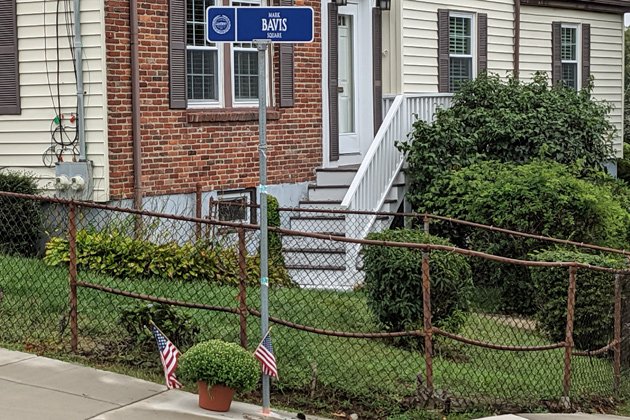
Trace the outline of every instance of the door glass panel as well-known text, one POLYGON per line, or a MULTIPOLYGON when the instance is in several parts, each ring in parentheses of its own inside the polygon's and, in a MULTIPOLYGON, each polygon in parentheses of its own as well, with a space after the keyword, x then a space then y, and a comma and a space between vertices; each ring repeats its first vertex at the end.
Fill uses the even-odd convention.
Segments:
POLYGON ((353 27, 353 20, 351 15, 344 15, 340 14, 338 17, 338 63, 339 67, 338 82, 339 116, 339 134, 352 133, 355 131, 354 88, 353 65, 354 50, 353 27))

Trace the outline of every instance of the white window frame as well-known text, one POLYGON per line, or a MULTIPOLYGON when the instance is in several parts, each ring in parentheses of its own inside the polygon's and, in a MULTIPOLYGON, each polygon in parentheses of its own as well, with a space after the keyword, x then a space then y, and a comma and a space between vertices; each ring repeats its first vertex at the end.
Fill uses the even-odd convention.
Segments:
MULTIPOLYGON (((225 96, 225 85, 226 81, 225 66, 225 60, 229 58, 231 71, 229 76, 231 88, 231 102, 233 108, 248 108, 258 106, 258 99, 248 100, 236 99, 235 81, 234 51, 257 51, 256 47, 246 48, 230 45, 229 51, 229 55, 226 55, 223 43, 215 43, 216 47, 186 45, 186 57, 188 57, 188 50, 217 50, 217 84, 218 100, 203 100, 187 99, 187 108, 192 109, 224 108, 227 102, 225 96)), ((273 105, 269 102, 273 96, 271 91, 272 63, 271 58, 273 53, 273 49, 270 45, 267 50, 266 55, 267 69, 265 79, 267 86, 267 103, 269 107, 273 105)), ((239 3, 250 3, 263 7, 267 4, 265 0, 235 0, 239 3)), ((186 19, 186 31, 188 31, 188 19, 186 19)), ((188 67, 186 73, 186 78, 188 78, 188 67)))
POLYGON ((449 44, 449 74, 450 76, 450 58, 470 58, 472 62, 472 69, 471 80, 473 80, 477 77, 478 67, 477 34, 477 30, 476 13, 469 12, 449 11, 449 36, 450 34, 450 17, 470 19, 471 23, 471 54, 451 54, 449 44))
MULTIPOLYGON (((223 49, 218 43, 216 48, 217 54, 217 84, 218 100, 205 100, 187 99, 188 104, 188 108, 218 108, 223 107, 224 101, 224 79, 223 62, 224 58, 223 49)), ((212 47, 192 46, 187 45, 186 50, 211 50, 216 50, 212 47)), ((188 79, 188 70, 186 76, 188 79)))
MULTIPOLYGON (((576 60, 563 60, 561 55, 561 64, 576 64, 577 69, 576 76, 576 84, 577 90, 582 89, 582 37, 581 24, 573 23, 561 23, 561 36, 562 34, 562 29, 566 28, 575 29, 576 31, 576 60)), ((562 71, 560 75, 560 80, 564 83, 562 71)), ((562 52, 562 35, 559 43, 561 43, 560 47, 562 52)))
MULTIPOLYGON (((186 60, 188 60, 188 50, 217 50, 217 100, 207 100, 189 99, 187 96, 187 108, 219 108, 223 106, 224 102, 224 89, 223 54, 222 44, 218 43, 215 43, 215 47, 205 46, 200 46, 188 45, 187 41, 188 41, 188 6, 186 3, 186 60)), ((188 62, 186 62, 186 81, 188 78, 188 62)), ((215 4, 219 1, 215 0, 215 4)), ((197 1, 204 1, 202 0, 194 0, 197 1)), ((189 94, 186 91, 186 96, 189 94)))
MULTIPOLYGON (((232 102, 234 108, 258 106, 258 99, 237 99, 236 96, 235 84, 234 53, 236 51, 254 51, 258 53, 255 45, 253 49, 232 46, 230 49, 231 63, 231 74, 230 76, 231 80, 232 102)), ((268 107, 273 105, 270 103, 271 95, 270 83, 271 71, 270 71, 271 65, 269 55, 272 50, 271 44, 267 49, 265 58, 267 65, 265 79, 267 86, 266 93, 267 103, 268 107)))
MULTIPOLYGON (((258 53, 256 46, 254 45, 250 48, 245 48, 232 44, 230 49, 231 69, 230 79, 231 78, 232 105, 234 108, 258 106, 258 99, 236 99, 235 78, 235 63, 234 58, 235 56, 234 51, 252 51, 258 53)), ((267 83, 266 97, 268 106, 271 105, 270 100, 271 96, 270 81, 271 66, 269 58, 269 55, 272 50, 271 44, 267 49, 265 58, 267 65, 265 80, 266 85, 267 83)), ((265 7, 267 3, 266 0, 231 0, 231 4, 235 3, 243 3, 258 4, 251 7, 265 7)))

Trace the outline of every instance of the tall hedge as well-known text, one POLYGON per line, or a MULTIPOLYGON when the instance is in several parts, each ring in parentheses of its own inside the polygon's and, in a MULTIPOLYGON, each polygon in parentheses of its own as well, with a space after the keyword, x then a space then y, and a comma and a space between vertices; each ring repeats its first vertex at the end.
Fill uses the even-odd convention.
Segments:
MULTIPOLYGON (((42 211, 40 202, 27 199, 0 196, 0 252, 32 256, 37 253, 38 242, 42 233, 42 211)), ((0 191, 35 195, 39 193, 36 179, 32 174, 4 171, 0 171, 0 191)))
MULTIPOLYGON (((608 344, 613 337, 614 295, 614 274, 578 268, 576 275, 576 293, 573 336, 576 348, 583 350, 596 350, 608 344)), ((568 268, 532 267, 530 271, 535 289, 536 315, 538 328, 554 342, 565 341, 568 287, 569 281, 568 268)), ((623 258, 588 254, 565 249, 551 249, 531 254, 532 259, 539 261, 573 261, 597 266, 613 268, 624 268, 623 258)))
MULTIPOLYGON (((420 196, 420 210, 519 231, 615 247, 627 247, 627 237, 630 226, 630 216, 627 209, 612 190, 619 187, 616 183, 601 181, 592 182, 577 177, 578 169, 557 163, 541 161, 535 161, 524 165, 494 162, 483 162, 458 171, 451 172, 434 181, 429 190, 420 196)), ((506 312, 533 314, 532 287, 527 269, 523 267, 488 262, 476 258, 472 262, 476 284, 500 288, 504 297, 502 309, 506 312)), ((478 229, 474 229, 453 225, 442 226, 443 231, 462 246, 502 256, 525 259, 532 251, 547 247, 545 243, 478 229)))
MULTIPOLYGON (((386 331, 403 331, 423 328, 422 253, 419 249, 373 245, 365 245, 362 250, 366 277, 365 287, 369 307, 386 331)), ((465 257, 451 252, 431 251, 430 259, 432 320, 434 324, 455 331, 460 327, 464 319, 463 314, 468 309, 472 283, 470 267, 465 257)), ((414 243, 429 243, 453 246, 447 240, 418 231, 402 229, 385 231, 378 233, 371 233, 367 238, 372 240, 414 243)), ((411 340, 402 340, 407 344, 411 340)))
POLYGON ((589 167, 601 169, 601 163, 613 157, 612 141, 615 129, 608 119, 611 108, 610 104, 593 100, 590 94, 591 85, 579 92, 559 85, 551 87, 547 75, 538 72, 531 82, 522 82, 512 76, 505 81, 495 75, 481 75, 474 81, 463 84, 461 90, 455 95, 451 108, 438 111, 432 124, 419 120, 415 122, 408 141, 398 145, 405 154, 408 163, 407 178, 411 188, 408 197, 415 206, 422 205, 419 195, 442 174, 451 170, 457 170, 483 160, 524 163, 536 158, 542 158, 568 164, 581 160, 589 167))

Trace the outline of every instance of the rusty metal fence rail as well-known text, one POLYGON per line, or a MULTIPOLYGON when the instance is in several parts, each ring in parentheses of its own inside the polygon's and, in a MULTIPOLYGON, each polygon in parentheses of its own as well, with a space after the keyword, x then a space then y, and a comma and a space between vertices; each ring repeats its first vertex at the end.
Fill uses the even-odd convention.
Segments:
MULTIPOLYGON (((351 220, 358 221, 364 216, 385 218, 387 224, 417 224, 419 229, 429 229, 428 219, 460 222, 429 215, 320 211, 301 219, 297 209, 280 209, 281 227, 270 228, 270 322, 281 378, 272 385, 272 401, 327 414, 357 412, 364 418, 382 418, 410 410, 437 408, 445 412, 478 409, 510 411, 542 406, 555 410, 605 406, 629 393, 630 329, 628 270, 565 261, 549 262, 514 259, 448 245, 379 241, 353 238, 335 230, 351 220), (565 317, 558 325, 563 337, 554 341, 533 317, 502 313, 474 305, 459 317, 458 327, 441 322, 432 297, 442 286, 434 271, 439 255, 456 254, 469 261, 485 260, 505 265, 563 270, 565 317), (412 328, 393 330, 384 328, 370 305, 365 289, 361 250, 367 247, 400 248, 419 255, 422 319, 412 328), (588 324, 593 314, 580 312, 581 279, 593 271, 609 278, 612 292, 598 295, 611 328, 598 332, 600 346, 587 348, 574 340, 574 326, 588 324)), ((183 351, 199 340, 217 338, 238 343, 252 351, 259 339, 258 225, 205 219, 199 211, 192 217, 0 192, 0 202, 21 209, 17 214, 0 214, 0 228, 13 233, 0 239, 0 343, 52 355, 76 355, 95 364, 158 377, 159 367, 152 338, 142 325, 152 318, 183 351), (19 212, 37 217, 21 218, 19 212)), ((468 226, 628 256, 628 252, 464 223, 468 226)), ((256 400, 257 393, 240 397, 256 400)))

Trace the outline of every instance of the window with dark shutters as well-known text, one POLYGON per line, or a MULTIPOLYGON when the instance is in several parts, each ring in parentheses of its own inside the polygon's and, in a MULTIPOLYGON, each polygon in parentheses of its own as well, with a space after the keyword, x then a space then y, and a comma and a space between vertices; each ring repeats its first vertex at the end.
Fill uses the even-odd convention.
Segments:
POLYGON ((488 47, 487 43, 488 17, 485 13, 460 12, 443 9, 438 9, 438 92, 453 92, 458 90, 459 85, 465 81, 474 79, 477 74, 487 71, 488 63, 488 47))
POLYGON ((590 78, 591 46, 591 28, 590 24, 565 23, 561 22, 552 22, 552 82, 554 85, 561 82, 566 86, 577 90, 583 88, 588 84, 590 78))
POLYGON ((16 0, 0 0, 0 104, 0 115, 11 115, 20 114, 21 110, 20 103, 18 51, 17 36, 16 0))

